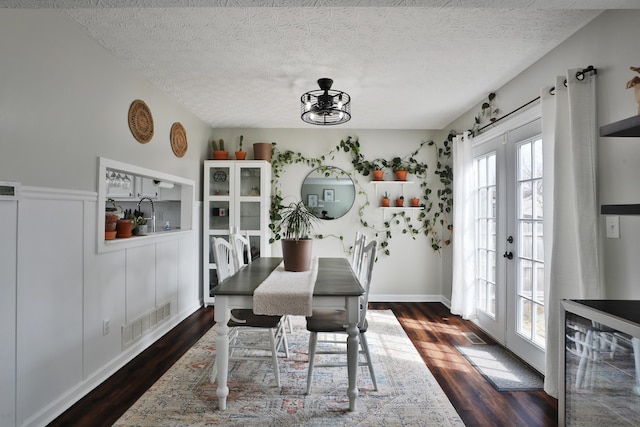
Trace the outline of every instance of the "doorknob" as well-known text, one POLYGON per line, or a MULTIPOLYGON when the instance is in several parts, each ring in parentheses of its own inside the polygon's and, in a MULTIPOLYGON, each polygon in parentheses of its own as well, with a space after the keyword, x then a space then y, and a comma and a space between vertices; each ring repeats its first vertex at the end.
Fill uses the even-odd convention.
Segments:
POLYGON ((513 236, 509 236, 507 239, 507 242, 511 244, 514 241, 513 236))
POLYGON ((513 253, 511 252, 505 252, 503 255, 503 257, 509 259, 509 260, 513 259, 513 253))

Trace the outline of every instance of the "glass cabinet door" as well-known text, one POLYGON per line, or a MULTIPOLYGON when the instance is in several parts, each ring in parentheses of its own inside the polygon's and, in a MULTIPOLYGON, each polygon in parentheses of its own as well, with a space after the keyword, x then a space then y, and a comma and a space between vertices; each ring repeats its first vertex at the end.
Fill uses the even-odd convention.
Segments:
POLYGON ((209 181, 209 196, 229 196, 230 194, 231 177, 232 179, 230 167, 210 167, 209 170, 209 175, 208 179, 209 181))
POLYGON ((258 167, 253 167, 239 166, 239 180, 240 184, 239 193, 241 197, 259 197, 261 194, 261 169, 258 167))

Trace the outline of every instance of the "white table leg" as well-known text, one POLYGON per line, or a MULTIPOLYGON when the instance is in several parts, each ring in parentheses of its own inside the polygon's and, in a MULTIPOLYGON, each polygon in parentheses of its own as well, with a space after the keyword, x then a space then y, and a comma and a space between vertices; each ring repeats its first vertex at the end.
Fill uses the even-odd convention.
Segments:
POLYGON ((229 340, 228 336, 229 328, 227 325, 230 318, 230 311, 227 305, 227 299, 223 296, 216 296, 215 300, 214 317, 216 324, 216 365, 218 386, 216 392, 218 399, 218 405, 220 410, 226 410, 226 400, 229 393, 229 389, 227 385, 229 354, 229 340))
POLYGON ((355 403, 359 392, 357 386, 358 360, 359 352, 359 330, 357 326, 360 314, 359 298, 355 297, 349 297, 347 303, 348 320, 349 324, 347 329, 348 337, 347 341, 348 375, 348 380, 349 384, 347 392, 349 399, 349 411, 355 411, 355 403))

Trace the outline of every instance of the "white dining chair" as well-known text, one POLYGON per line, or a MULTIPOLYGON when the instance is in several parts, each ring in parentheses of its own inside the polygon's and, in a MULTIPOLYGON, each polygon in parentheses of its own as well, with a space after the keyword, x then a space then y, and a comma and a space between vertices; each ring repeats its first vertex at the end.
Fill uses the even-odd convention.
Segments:
MULTIPOLYGON (((309 351, 309 362, 306 393, 310 394, 314 371, 314 367, 327 367, 346 366, 346 363, 315 363, 315 355, 326 354, 346 354, 346 339, 334 339, 335 334, 343 335, 347 333, 345 326, 346 314, 344 310, 314 310, 311 316, 306 318, 306 328, 310 332, 309 351), (318 343, 330 344, 330 349, 318 349, 318 343), (318 339, 320 333, 329 335, 328 339, 318 339)), ((362 255, 361 271, 358 278, 365 291, 360 299, 361 319, 358 325, 360 341, 359 366, 368 366, 374 390, 378 389, 366 335, 368 324, 366 318, 368 303, 368 298, 373 268, 377 254, 377 241, 373 240, 363 248, 362 255), (361 355, 365 360, 360 359, 361 355)))
MULTIPOLYGON (((237 267, 238 269, 252 262, 252 259, 250 243, 250 238, 248 232, 243 236, 239 230, 232 230, 230 237, 232 243, 236 252, 237 267)), ((286 323, 289 333, 294 333, 290 316, 283 316, 284 323, 286 323)))
MULTIPOLYGON (((286 333, 284 327, 281 316, 271 316, 257 315, 250 309, 233 309, 231 313, 231 318, 228 323, 229 329, 229 357, 236 359, 263 359, 265 356, 254 356, 238 355, 237 350, 241 349, 254 351, 259 350, 270 352, 277 387, 281 387, 278 363, 279 351, 282 347, 285 357, 289 357, 286 333), (270 347, 257 347, 255 341, 244 345, 239 335, 241 331, 268 331, 270 347)), ((214 258, 217 270, 219 284, 238 271, 237 264, 237 257, 233 245, 223 238, 214 238, 214 258)), ((214 366, 210 381, 215 382, 217 372, 214 366)))
POLYGON ((354 243, 352 250, 351 263, 353 269, 358 276, 360 273, 362 264, 363 250, 366 245, 367 240, 367 236, 358 232, 356 232, 354 243))

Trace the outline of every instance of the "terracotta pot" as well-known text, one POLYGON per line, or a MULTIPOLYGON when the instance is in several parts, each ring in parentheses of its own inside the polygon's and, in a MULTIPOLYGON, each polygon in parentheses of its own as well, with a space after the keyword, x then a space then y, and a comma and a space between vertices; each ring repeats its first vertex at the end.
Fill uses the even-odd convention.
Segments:
POLYGON ((132 234, 133 222, 131 219, 120 219, 117 223, 116 230, 117 228, 117 233, 116 237, 119 238, 127 238, 131 237, 132 234))
POLYGON ((247 152, 245 151, 235 151, 235 156, 237 160, 245 160, 246 158, 247 152))
POLYGON ((105 231, 105 240, 114 240, 116 237, 117 231, 113 230, 114 231, 105 231))
POLYGON ((112 232, 116 231, 116 225, 119 218, 120 217, 116 214, 105 214, 105 231, 108 232, 112 232))
POLYGON ((265 160, 270 162, 272 155, 272 143, 254 143, 253 145, 254 155, 254 159, 259 160, 265 160))
POLYGON ((406 181, 407 173, 407 171, 405 170, 397 170, 399 171, 395 171, 396 179, 399 181, 406 181))
POLYGON ((372 172, 374 182, 375 181, 383 181, 384 179, 384 170, 373 170, 372 172))
POLYGON ((399 207, 403 207, 404 199, 396 199, 395 202, 396 206, 399 207))
POLYGON ((389 207, 390 205, 390 199, 388 198, 382 198, 381 201, 381 206, 384 207, 389 207))
POLYGON ((411 199, 411 206, 414 207, 419 207, 420 205, 420 199, 415 197, 411 199))
POLYGON ((227 160, 228 158, 228 151, 218 150, 213 150, 213 156, 214 160, 227 160))
POLYGON ((311 266, 312 252, 312 247, 313 239, 302 239, 298 240, 292 239, 284 239, 281 241, 285 271, 289 271, 298 272, 310 270, 311 266))

